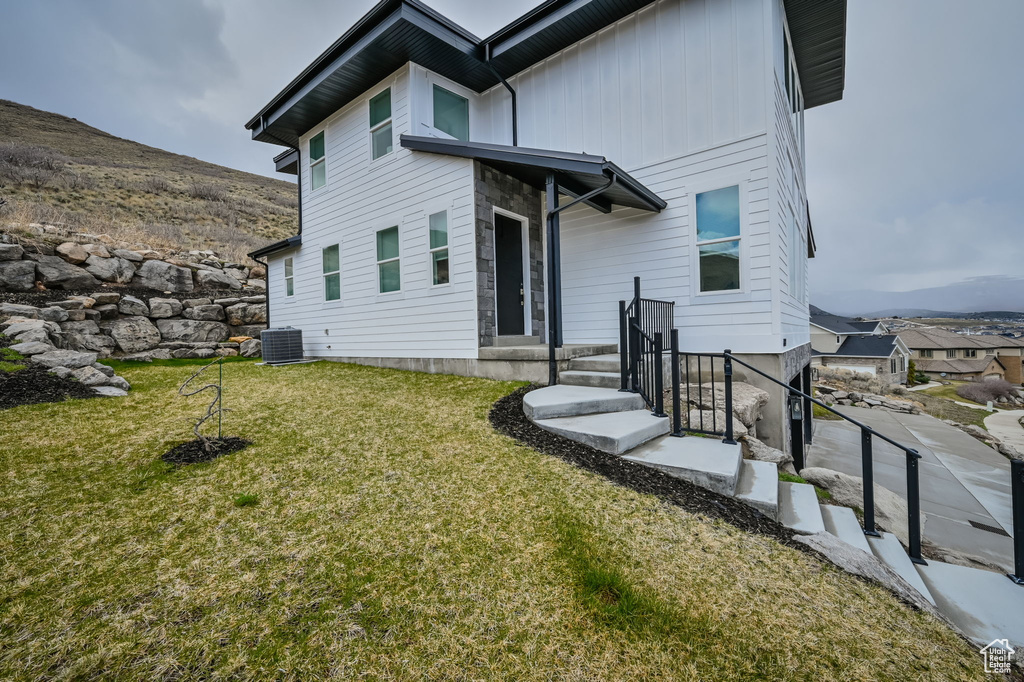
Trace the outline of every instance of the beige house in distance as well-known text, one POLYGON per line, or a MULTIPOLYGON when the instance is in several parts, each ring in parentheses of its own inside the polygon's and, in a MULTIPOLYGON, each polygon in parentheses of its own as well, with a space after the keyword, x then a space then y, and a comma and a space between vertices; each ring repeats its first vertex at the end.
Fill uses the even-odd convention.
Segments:
POLYGON ((1020 386, 1024 379, 1024 340, 992 335, 965 335, 938 328, 915 328, 899 332, 899 337, 912 352, 912 356, 918 370, 935 379, 966 380, 1004 379, 1020 386))
POLYGON ((911 355, 910 351, 897 335, 888 334, 885 326, 876 321, 861 321, 832 314, 810 305, 810 331, 812 352, 811 367, 816 368, 826 367, 874 375, 884 382, 894 384, 906 384, 908 367, 911 355))

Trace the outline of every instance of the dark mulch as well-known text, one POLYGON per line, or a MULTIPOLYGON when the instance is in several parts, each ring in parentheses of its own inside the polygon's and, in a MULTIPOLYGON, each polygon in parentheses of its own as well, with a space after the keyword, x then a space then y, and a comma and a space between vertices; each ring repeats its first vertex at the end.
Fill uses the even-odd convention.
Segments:
POLYGON ((59 377, 38 366, 29 366, 25 369, 12 372, 0 372, 0 410, 26 405, 43 403, 58 402, 73 398, 93 398, 99 395, 90 388, 72 379, 59 377))
POLYGON ((522 409, 523 395, 537 387, 532 386, 519 389, 496 402, 489 415, 489 419, 496 430, 542 453, 554 456, 582 468, 599 474, 619 485, 644 493, 654 495, 689 512, 707 517, 720 519, 742 530, 770 537, 786 545, 820 556, 808 547, 793 540, 793 532, 749 506, 733 498, 723 496, 662 472, 592 448, 541 429, 528 420, 522 409))
POLYGON ((178 466, 206 462, 243 449, 253 442, 240 437, 228 437, 219 439, 211 438, 206 440, 207 449, 201 440, 197 439, 179 444, 161 456, 161 459, 168 463, 178 466))

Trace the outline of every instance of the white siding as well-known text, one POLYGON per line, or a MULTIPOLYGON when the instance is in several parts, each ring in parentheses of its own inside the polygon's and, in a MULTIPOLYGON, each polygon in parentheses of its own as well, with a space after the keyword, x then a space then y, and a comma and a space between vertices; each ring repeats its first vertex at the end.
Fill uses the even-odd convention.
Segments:
POLYGON ((324 127, 316 127, 301 139, 303 244, 297 251, 275 255, 270 262, 272 325, 302 328, 307 356, 476 358, 477 352, 476 279, 472 163, 468 160, 409 152, 398 147, 398 137, 410 127, 409 68, 403 68, 359 99, 333 115, 326 123, 327 187, 311 194, 307 169, 308 139, 324 127), (390 225, 400 226, 402 292, 377 294, 375 231, 390 225), (394 153, 375 161, 370 159, 367 99, 389 84, 392 89, 394 153), (432 288, 428 250, 427 215, 443 208, 449 209, 451 285, 432 288), (324 302, 320 249, 340 242, 342 283, 341 302, 324 302), (289 254, 295 257, 295 297, 283 297, 283 258, 289 254))

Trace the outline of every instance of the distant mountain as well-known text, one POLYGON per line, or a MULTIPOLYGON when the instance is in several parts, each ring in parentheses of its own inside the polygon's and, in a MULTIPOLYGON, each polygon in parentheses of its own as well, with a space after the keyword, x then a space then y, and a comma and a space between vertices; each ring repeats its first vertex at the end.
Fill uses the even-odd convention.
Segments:
POLYGON ((886 292, 871 290, 851 290, 814 294, 814 303, 823 309, 838 315, 872 317, 881 316, 948 317, 955 315, 980 311, 1004 311, 1012 313, 1024 313, 1024 278, 998 275, 972 278, 964 281, 944 286, 903 292, 886 292))

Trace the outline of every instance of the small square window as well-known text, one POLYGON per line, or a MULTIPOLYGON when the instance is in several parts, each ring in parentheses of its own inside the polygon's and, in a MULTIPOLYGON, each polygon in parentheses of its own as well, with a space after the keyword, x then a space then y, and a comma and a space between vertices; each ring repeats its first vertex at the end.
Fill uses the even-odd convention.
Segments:
POLYGON ((433 127, 459 140, 469 141, 469 103, 467 99, 437 85, 433 85, 433 127))
POLYGON ((324 297, 326 301, 335 301, 340 300, 341 295, 340 280, 340 249, 339 245, 333 245, 322 249, 322 266, 324 282, 324 297))
POLYGON ((447 210, 429 215, 429 242, 433 285, 448 284, 450 280, 448 238, 447 210))
POLYGON ((311 189, 316 190, 323 187, 326 183, 325 133, 322 131, 309 140, 309 160, 311 189))
POLYGON ((395 226, 378 231, 376 237, 379 289, 379 293, 389 293, 401 290, 400 253, 399 228, 395 226))

